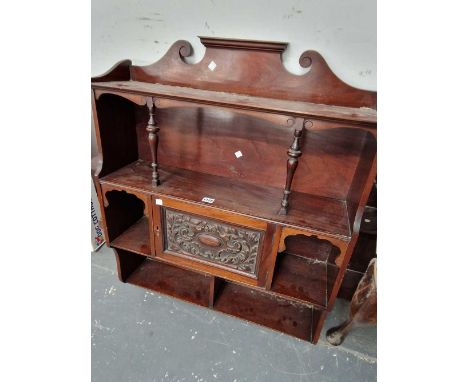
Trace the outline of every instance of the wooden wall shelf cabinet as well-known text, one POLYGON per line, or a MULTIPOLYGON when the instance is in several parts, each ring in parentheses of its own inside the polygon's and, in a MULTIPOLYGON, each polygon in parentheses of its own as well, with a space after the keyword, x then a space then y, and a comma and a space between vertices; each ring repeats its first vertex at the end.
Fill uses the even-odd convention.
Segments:
POLYGON ((207 49, 204 58, 197 64, 186 63, 185 58, 191 54, 191 45, 185 41, 176 41, 162 59, 148 66, 135 66, 128 60, 120 62, 103 75, 92 79, 92 104, 99 156, 94 178, 98 190, 107 242, 115 250, 119 280, 163 293, 272 328, 316 344, 327 312, 332 308, 358 236, 363 213, 376 171, 376 93, 351 87, 337 78, 317 52, 307 51, 301 55, 300 64, 311 71, 301 76, 290 74, 280 60, 287 43, 208 38, 201 37, 207 49))

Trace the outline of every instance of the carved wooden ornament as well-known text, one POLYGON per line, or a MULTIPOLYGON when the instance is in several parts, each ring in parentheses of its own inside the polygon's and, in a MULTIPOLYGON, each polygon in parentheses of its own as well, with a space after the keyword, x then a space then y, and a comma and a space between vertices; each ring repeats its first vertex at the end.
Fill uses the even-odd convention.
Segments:
POLYGON ((241 227, 230 225, 206 218, 165 209, 165 236, 166 250, 179 254, 197 258, 252 275, 256 275, 257 259, 262 237, 262 232, 241 227))

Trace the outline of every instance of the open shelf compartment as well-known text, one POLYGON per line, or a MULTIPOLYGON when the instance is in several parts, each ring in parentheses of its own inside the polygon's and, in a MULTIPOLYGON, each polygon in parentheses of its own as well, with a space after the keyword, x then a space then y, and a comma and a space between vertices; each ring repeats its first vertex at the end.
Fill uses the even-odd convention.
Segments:
POLYGON ((123 249, 147 256, 151 255, 151 250, 150 223, 148 217, 144 214, 145 208, 145 201, 135 195, 124 190, 104 190, 108 205, 105 209, 107 228, 111 247, 123 249))
POLYGON ((303 303, 312 305, 325 310, 337 275, 338 267, 332 263, 335 257, 339 255, 339 249, 326 240, 320 240, 316 238, 302 235, 289 236, 286 240, 286 250, 278 254, 271 289, 272 292, 303 303))
POLYGON ((149 235, 150 235, 148 218, 144 216, 131 226, 115 239, 111 243, 112 247, 124 249, 135 252, 140 254, 149 256, 151 252, 149 240, 149 235))
POLYGON ((154 259, 141 256, 127 251, 117 250, 117 256, 119 256, 119 264, 121 271, 129 273, 124 279, 125 282, 181 299, 185 301, 206 307, 210 307, 210 292, 214 278, 210 275, 194 272, 171 265, 154 259))
POLYGON ((221 281, 214 304, 214 309, 221 312, 246 320, 253 322, 304 340, 310 341, 312 337, 313 308, 305 305, 281 298, 271 294, 237 284, 225 281, 221 281))

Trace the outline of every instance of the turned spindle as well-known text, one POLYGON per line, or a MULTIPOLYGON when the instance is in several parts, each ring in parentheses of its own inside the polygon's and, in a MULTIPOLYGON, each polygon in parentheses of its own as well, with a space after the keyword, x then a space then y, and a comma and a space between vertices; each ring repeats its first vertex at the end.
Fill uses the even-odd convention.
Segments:
POLYGON ((147 105, 149 112, 149 120, 146 129, 148 133, 148 140, 150 148, 152 161, 151 165, 152 169, 152 185, 156 186, 160 185, 157 158, 157 153, 159 137, 158 136, 159 128, 156 124, 155 116, 156 112, 156 108, 154 104, 153 100, 150 96, 147 100, 147 105))
POLYGON ((287 176, 279 213, 281 215, 286 215, 288 210, 289 202, 289 198, 291 191, 291 187, 294 175, 298 165, 298 159, 302 154, 301 149, 301 139, 303 132, 304 127, 307 125, 311 125, 311 121, 305 121, 301 119, 294 121, 294 123, 297 126, 294 131, 294 138, 292 143, 290 147, 287 152, 289 157, 287 161, 287 176))

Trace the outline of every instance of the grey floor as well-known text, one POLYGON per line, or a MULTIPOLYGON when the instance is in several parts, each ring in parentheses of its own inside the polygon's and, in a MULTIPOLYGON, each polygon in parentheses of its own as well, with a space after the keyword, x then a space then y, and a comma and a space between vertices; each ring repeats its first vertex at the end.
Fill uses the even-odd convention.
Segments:
POLYGON ((104 247, 92 255, 92 381, 97 382, 137 381, 141 382, 182 381, 210 382, 214 381, 245 382, 262 382, 349 381, 370 382, 376 380, 376 327, 357 328, 347 338, 342 346, 334 347, 328 344, 323 336, 326 329, 340 323, 346 318, 348 306, 346 301, 338 300, 325 325, 321 340, 315 345, 291 337, 238 319, 131 285, 119 282, 115 268, 115 259, 110 249, 104 247))

